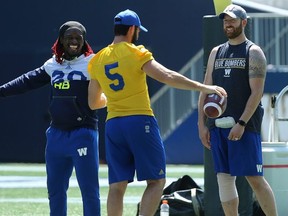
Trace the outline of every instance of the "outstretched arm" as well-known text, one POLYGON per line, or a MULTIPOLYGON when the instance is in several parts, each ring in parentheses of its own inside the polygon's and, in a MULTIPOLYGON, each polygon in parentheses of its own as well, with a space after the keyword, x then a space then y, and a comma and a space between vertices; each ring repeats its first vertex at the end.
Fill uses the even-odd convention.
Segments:
POLYGON ((147 62, 143 65, 143 70, 147 75, 156 80, 163 83, 175 88, 179 89, 188 90, 192 90, 204 92, 209 94, 210 93, 215 93, 221 96, 223 95, 226 96, 226 92, 222 87, 203 84, 197 81, 192 80, 184 76, 179 73, 169 69, 165 67, 156 61, 152 60, 147 62))
POLYGON ((28 72, 18 77, 11 81, 0 86, 0 97, 5 97, 24 93, 30 90, 42 87, 50 82, 50 77, 42 67, 28 72))

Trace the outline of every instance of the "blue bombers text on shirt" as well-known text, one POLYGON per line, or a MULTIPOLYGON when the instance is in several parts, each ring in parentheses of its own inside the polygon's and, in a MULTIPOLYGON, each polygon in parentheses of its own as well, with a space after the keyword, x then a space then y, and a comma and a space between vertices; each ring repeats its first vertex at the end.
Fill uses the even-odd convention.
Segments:
POLYGON ((215 69, 226 68, 236 68, 245 69, 246 63, 246 59, 244 58, 225 58, 223 59, 216 59, 215 62, 214 67, 215 69))

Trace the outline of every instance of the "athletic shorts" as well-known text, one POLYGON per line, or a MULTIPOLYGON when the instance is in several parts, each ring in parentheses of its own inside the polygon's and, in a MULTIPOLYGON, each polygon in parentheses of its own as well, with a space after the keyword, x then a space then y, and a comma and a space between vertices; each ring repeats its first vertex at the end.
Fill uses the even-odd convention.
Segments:
POLYGON ((110 119, 106 122, 105 131, 106 154, 106 158, 109 170, 109 182, 110 184, 122 181, 133 182, 136 171, 137 181, 158 179, 165 178, 166 174, 166 166, 165 153, 163 144, 156 119, 152 116, 141 115, 118 117, 110 119))
POLYGON ((259 133, 251 132, 245 130, 240 140, 234 141, 228 140, 228 136, 231 129, 213 128, 210 132, 210 137, 211 147, 214 164, 215 172, 218 173, 228 173, 234 176, 263 176, 262 152, 261 137, 259 133))

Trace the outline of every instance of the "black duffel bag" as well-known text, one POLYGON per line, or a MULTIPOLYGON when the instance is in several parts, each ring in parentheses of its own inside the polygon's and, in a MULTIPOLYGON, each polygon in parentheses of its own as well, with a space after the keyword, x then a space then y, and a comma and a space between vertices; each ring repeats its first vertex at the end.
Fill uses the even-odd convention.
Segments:
MULTIPOLYGON (((204 190, 199 187, 195 181, 188 175, 185 175, 173 182, 165 188, 164 187, 162 198, 161 196, 161 201, 157 210, 154 216, 160 216, 160 207, 162 203, 162 200, 167 200, 170 208, 169 211, 169 216, 204 216, 204 201, 203 203, 204 195, 204 190)), ((137 210, 137 216, 139 215, 139 202, 137 210)))
MULTIPOLYGON (((162 203, 162 200, 167 200, 170 208, 169 211, 169 216, 204 216, 204 209, 203 204, 204 192, 202 189, 196 188, 191 188, 193 189, 189 189, 176 191, 168 195, 164 195, 160 198, 162 203)), ((160 203, 155 215, 156 216, 160 216, 160 207, 161 203, 160 203)))

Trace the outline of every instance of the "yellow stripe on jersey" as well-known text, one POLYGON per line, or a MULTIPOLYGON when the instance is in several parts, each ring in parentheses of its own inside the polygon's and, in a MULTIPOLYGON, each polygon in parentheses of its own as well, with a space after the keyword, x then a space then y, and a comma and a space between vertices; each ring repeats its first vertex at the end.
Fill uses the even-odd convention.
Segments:
POLYGON ((107 98, 107 112, 108 110, 107 120, 115 117, 135 115, 148 115, 153 116, 153 112, 151 108, 146 79, 146 73, 142 70, 142 66, 147 62, 153 59, 152 53, 147 50, 143 45, 135 46, 134 44, 125 42, 110 45, 98 52, 91 60, 88 65, 88 70, 92 79, 97 79, 107 98))

